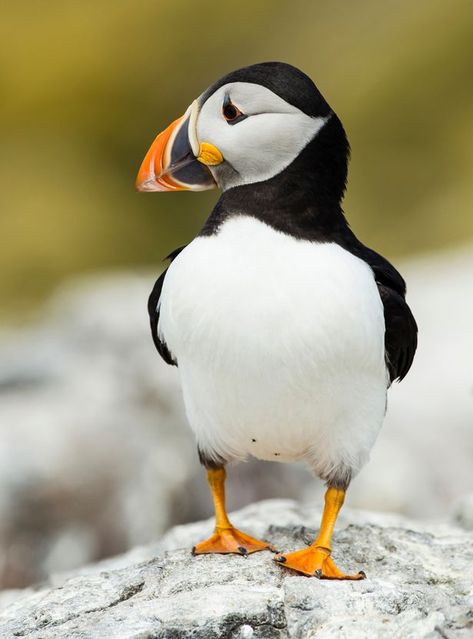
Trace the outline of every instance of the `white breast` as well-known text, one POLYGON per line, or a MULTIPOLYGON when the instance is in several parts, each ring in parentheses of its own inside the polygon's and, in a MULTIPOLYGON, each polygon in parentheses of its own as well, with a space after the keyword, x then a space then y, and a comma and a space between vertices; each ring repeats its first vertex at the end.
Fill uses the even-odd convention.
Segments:
POLYGON ((178 362, 187 414, 200 446, 207 454, 240 459, 250 454, 260 458, 281 461, 304 458, 322 475, 338 464, 347 464, 356 471, 366 459, 384 417, 387 380, 384 358, 384 322, 383 309, 371 268, 336 244, 301 241, 277 231, 253 218, 241 216, 229 219, 215 236, 196 238, 172 263, 165 278, 161 299, 159 332, 178 362))

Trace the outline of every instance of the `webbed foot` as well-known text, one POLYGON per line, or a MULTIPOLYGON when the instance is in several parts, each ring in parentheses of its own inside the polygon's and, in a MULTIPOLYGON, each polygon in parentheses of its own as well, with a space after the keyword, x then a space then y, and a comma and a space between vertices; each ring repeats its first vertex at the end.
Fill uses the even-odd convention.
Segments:
POLYGON ((193 547, 192 552, 194 555, 201 554, 215 553, 222 554, 234 553, 244 555, 264 550, 274 550, 269 543, 258 540, 244 533, 233 527, 226 528, 217 528, 213 535, 208 539, 199 543, 193 547))
POLYGON ((276 555, 273 559, 283 566, 308 576, 314 576, 320 579, 353 580, 360 580, 367 577, 363 571, 353 575, 348 575, 339 570, 330 556, 330 551, 326 548, 315 546, 310 547, 290 553, 276 555))

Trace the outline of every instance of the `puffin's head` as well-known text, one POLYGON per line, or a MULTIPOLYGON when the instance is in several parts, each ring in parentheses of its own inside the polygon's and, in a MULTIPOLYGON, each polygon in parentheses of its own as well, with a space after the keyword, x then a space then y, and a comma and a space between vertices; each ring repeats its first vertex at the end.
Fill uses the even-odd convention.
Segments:
MULTIPOLYGON (((332 119, 338 123, 337 131, 342 143, 341 169, 345 164, 345 174, 341 180, 345 182, 348 146, 341 124, 310 78, 296 68, 284 63, 268 62, 245 67, 225 76, 209 88, 191 104, 183 116, 176 120, 154 140, 140 168, 136 182, 137 190, 145 191, 205 190, 218 187, 224 190, 236 186, 265 181, 280 173, 294 161, 307 146, 332 119)), ((329 140, 323 145, 331 154, 335 145, 329 140)))

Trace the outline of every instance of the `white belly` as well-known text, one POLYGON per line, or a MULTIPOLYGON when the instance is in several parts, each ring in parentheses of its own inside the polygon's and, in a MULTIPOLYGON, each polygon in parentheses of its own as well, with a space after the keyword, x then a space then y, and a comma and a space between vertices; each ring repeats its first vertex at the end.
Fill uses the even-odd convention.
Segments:
POLYGON ((162 290, 159 331, 178 363, 188 419, 204 452, 228 459, 242 459, 250 454, 262 459, 285 461, 306 458, 320 475, 337 464, 349 465, 355 473, 366 459, 381 425, 385 410, 387 379, 384 357, 384 323, 383 308, 371 269, 362 261, 335 244, 301 241, 281 233, 252 218, 234 217, 226 222, 217 235, 195 239, 170 265, 162 290))

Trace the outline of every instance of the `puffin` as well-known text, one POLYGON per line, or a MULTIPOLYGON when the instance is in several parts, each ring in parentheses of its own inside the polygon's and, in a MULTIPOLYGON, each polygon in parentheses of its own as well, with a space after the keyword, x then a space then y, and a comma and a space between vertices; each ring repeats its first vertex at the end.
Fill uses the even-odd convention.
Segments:
POLYGON ((360 580, 366 573, 345 574, 331 558, 333 530, 349 484, 368 459, 385 416, 388 389, 393 381, 403 379, 410 369, 417 346, 417 325, 406 300, 406 285, 400 273, 385 258, 362 243, 350 228, 342 209, 350 150, 344 126, 311 79, 299 69, 283 62, 265 62, 238 69, 222 77, 194 100, 184 113, 157 136, 145 156, 135 181, 139 192, 199 191, 218 188, 222 193, 196 238, 168 255, 168 266, 156 282, 147 303, 154 346, 167 364, 178 367, 187 418, 196 438, 200 463, 205 467, 215 509, 215 530, 209 538, 194 545, 193 554, 234 553, 242 555, 269 549, 280 566, 319 579, 360 580), (302 462, 327 485, 319 532, 311 545, 294 552, 277 552, 270 544, 235 528, 225 509, 226 464, 252 458, 281 462, 302 462))

